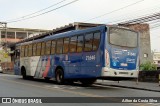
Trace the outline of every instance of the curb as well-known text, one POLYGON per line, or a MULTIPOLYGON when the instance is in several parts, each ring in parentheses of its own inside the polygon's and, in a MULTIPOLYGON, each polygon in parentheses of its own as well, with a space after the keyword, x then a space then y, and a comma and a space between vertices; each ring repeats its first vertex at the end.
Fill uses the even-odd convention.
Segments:
POLYGON ((140 90, 151 91, 156 92, 160 92, 160 90, 156 90, 144 88, 134 87, 127 86, 119 85, 106 84, 99 83, 95 83, 95 84, 100 85, 110 86, 115 87, 127 88, 140 90))

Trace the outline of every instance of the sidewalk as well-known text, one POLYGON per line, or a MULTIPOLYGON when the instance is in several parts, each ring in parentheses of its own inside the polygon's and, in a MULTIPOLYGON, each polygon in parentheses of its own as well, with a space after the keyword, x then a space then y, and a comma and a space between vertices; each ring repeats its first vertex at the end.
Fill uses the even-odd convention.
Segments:
POLYGON ((119 81, 119 84, 118 81, 114 81, 102 80, 97 80, 96 84, 102 85, 106 85, 116 87, 128 88, 133 89, 145 90, 150 91, 160 92, 160 87, 158 83, 153 83, 155 82, 151 83, 153 82, 138 82, 138 83, 137 85, 136 81, 119 81))

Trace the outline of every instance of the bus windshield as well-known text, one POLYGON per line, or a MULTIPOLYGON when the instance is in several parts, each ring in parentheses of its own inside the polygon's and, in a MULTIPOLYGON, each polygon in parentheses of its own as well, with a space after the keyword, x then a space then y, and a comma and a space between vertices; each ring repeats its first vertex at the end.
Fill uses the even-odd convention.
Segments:
POLYGON ((137 47, 138 37, 138 33, 137 33, 133 31, 120 28, 116 28, 112 27, 111 29, 110 27, 109 36, 109 42, 114 45, 128 47, 137 47))

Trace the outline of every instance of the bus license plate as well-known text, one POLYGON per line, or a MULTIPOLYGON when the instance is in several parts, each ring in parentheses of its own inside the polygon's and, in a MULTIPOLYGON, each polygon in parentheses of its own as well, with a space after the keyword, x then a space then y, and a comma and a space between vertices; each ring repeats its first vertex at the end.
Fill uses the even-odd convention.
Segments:
POLYGON ((129 65, 125 63, 121 63, 121 66, 127 66, 129 65))

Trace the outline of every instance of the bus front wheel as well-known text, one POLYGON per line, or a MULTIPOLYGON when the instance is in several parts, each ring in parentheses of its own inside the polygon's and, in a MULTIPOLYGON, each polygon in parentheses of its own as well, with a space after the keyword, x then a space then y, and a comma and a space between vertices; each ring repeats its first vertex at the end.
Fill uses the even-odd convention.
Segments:
POLYGON ((56 77, 55 75, 56 81, 58 84, 63 84, 64 82, 64 73, 62 69, 60 68, 56 70, 56 75, 55 73, 56 77))

